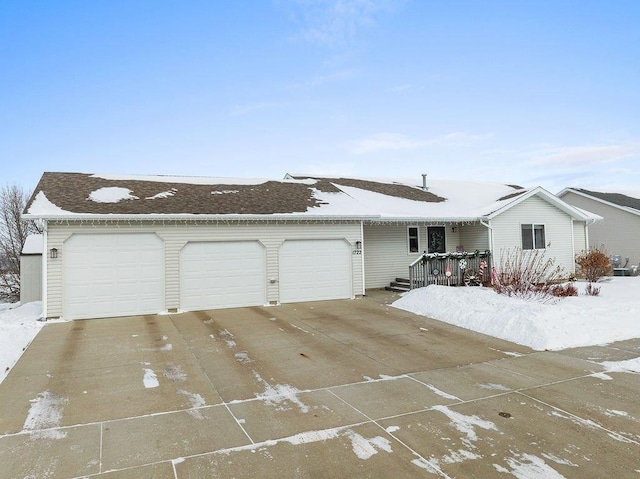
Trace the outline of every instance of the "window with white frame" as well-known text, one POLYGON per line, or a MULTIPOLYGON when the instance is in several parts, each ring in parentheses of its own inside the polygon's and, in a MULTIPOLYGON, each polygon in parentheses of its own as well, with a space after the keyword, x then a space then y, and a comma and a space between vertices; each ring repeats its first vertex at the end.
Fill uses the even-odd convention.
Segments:
POLYGON ((411 226, 407 228, 408 248, 408 253, 419 253, 419 228, 411 226))
POLYGON ((541 224, 521 224, 522 243, 522 247, 524 250, 541 249, 545 249, 545 227, 541 224))

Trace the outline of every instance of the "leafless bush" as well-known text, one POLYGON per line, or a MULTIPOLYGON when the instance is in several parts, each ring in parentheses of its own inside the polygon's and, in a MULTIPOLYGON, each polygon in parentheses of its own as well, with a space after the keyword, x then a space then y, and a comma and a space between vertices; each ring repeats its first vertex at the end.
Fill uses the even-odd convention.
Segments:
POLYGON ((578 290, 573 283, 566 283, 565 284, 553 285, 550 289, 550 294, 555 297, 561 297, 559 298, 574 296, 578 296, 578 290))
POLYGON ((585 294, 588 296, 599 296, 601 288, 594 285, 593 283, 589 282, 586 287, 585 290, 585 294))
POLYGON ((519 248, 502 251, 500 269, 494 277, 493 286, 494 290, 500 294, 529 299, 535 299, 543 301, 548 300, 556 296, 563 296, 570 289, 566 288, 562 294, 558 287, 563 278, 563 271, 560 266, 556 266, 553 258, 546 258, 544 250, 523 250, 519 248), (554 287, 558 294, 554 295, 554 287))
POLYGON ((2 187, 0 191, 0 301, 18 301, 20 292, 20 254, 27 236, 37 231, 35 224, 30 221, 25 221, 20 217, 30 195, 15 184, 2 187))
POLYGON ((576 263, 579 268, 579 273, 590 282, 597 282, 601 277, 610 275, 612 271, 611 263, 609 255, 605 251, 604 246, 597 248, 591 248, 576 255, 576 263))

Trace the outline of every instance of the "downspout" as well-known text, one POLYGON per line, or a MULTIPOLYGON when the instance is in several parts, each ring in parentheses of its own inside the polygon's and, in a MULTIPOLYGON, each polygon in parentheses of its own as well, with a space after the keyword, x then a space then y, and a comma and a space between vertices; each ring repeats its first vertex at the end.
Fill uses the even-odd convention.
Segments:
POLYGON ((480 220, 480 224, 486 227, 488 231, 489 249, 491 253, 490 260, 490 266, 495 267, 496 265, 495 261, 495 257, 493 249, 493 229, 490 223, 490 220, 487 222, 480 220))
POLYGON ((480 220, 480 224, 486 227, 488 230, 489 249, 493 256, 493 229, 491 225, 489 219, 489 222, 485 222, 484 220, 480 220))
POLYGON ((43 236, 42 268, 41 288, 42 294, 42 316, 41 320, 46 322, 47 316, 47 288, 48 280, 47 282, 48 250, 47 220, 42 220, 43 236))
POLYGON ((362 283, 362 295, 365 296, 366 289, 365 286, 365 271, 364 250, 365 246, 364 244, 363 221, 360 221, 360 229, 361 251, 361 261, 362 283))

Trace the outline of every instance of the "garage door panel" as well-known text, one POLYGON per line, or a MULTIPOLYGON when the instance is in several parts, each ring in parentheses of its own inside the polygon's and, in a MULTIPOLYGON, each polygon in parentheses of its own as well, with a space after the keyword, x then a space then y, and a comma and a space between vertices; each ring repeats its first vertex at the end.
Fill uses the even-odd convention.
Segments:
POLYGON ((280 248, 279 256, 280 262, 280 299, 281 303, 334 299, 343 299, 352 297, 351 276, 351 249, 349 243, 340 239, 330 240, 289 240, 284 242, 280 248))
POLYGON ((266 304, 266 253, 264 248, 258 241, 238 241, 236 242, 200 242, 187 244, 181 253, 180 270, 181 310, 197 310, 262 305, 266 304))
POLYGON ((164 249, 162 240, 154 234, 80 234, 71 236, 65 244, 63 264, 64 303, 63 308, 63 315, 68 319, 123 316, 156 313, 164 309, 163 293, 164 289, 164 249))

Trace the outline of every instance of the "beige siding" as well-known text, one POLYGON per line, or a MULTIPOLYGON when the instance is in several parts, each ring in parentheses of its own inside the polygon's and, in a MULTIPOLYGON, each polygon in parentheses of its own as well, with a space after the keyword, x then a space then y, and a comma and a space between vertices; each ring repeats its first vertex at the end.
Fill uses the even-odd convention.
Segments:
POLYGON ((42 300, 42 255, 22 255, 20 258, 20 300, 21 304, 25 304, 29 302, 42 300))
MULTIPOLYGON (((379 288, 388 286, 396 277, 407 278, 409 274, 409 265, 419 257, 421 253, 427 250, 427 225, 423 224, 400 225, 394 224, 373 224, 364 226, 365 288, 379 288), (419 253, 408 253, 408 234, 406 229, 410 226, 417 226, 419 230, 419 253)), ((481 225, 435 224, 429 226, 444 226, 446 248, 447 252, 455 252, 457 247, 461 245, 468 251, 489 249, 487 229, 481 225), (455 232, 451 228, 455 226, 455 232)))
POLYGON ((574 220, 573 228, 574 234, 574 256, 587 249, 588 249, 587 240, 587 229, 586 222, 574 220))
POLYGON ((422 251, 426 250, 426 230, 424 226, 416 225, 419 229, 419 253, 408 253, 408 238, 407 229, 409 225, 363 225, 363 250, 366 276, 365 281, 365 288, 378 288, 386 286, 397 277, 407 278, 409 265, 419 257, 422 251))
MULTIPOLYGON (((344 239, 353 245, 357 241, 361 240, 361 230, 359 222, 332 224, 313 222, 306 223, 270 222, 259 223, 237 222, 203 224, 183 222, 167 224, 119 223, 110 222, 106 224, 82 225, 72 223, 62 224, 49 223, 47 250, 55 247, 59 250, 58 258, 47 261, 47 317, 62 317, 62 297, 64 250, 64 243, 72 234, 91 233, 156 233, 165 243, 165 301, 167 309, 180 308, 180 295, 179 266, 180 252, 187 242, 202 241, 225 241, 258 240, 266 247, 267 275, 267 301, 274 303, 279 302, 278 267, 278 248, 287 239, 344 239)), ((352 255, 353 296, 363 294, 362 269, 362 260, 360 255, 352 255)))
POLYGON ((604 218, 588 227, 588 237, 589 247, 597 247, 604 246, 608 254, 621 254, 624 264, 625 258, 629 257, 629 265, 640 265, 640 216, 573 193, 569 192, 562 196, 562 200, 572 205, 594 213, 604 218))
POLYGON ((489 237, 489 233, 488 228, 477 222, 476 224, 462 226, 460 229, 460 235, 461 245, 465 251, 472 252, 476 250, 483 251, 490 250, 489 237))
POLYGON ((555 264, 562 267, 566 274, 575 272, 573 230, 571 217, 552 205, 536 196, 527 199, 491 220, 493 242, 494 264, 499 267, 501 260, 501 256, 505 251, 522 246, 521 231, 521 224, 541 224, 545 225, 546 257, 555 259, 555 264))

